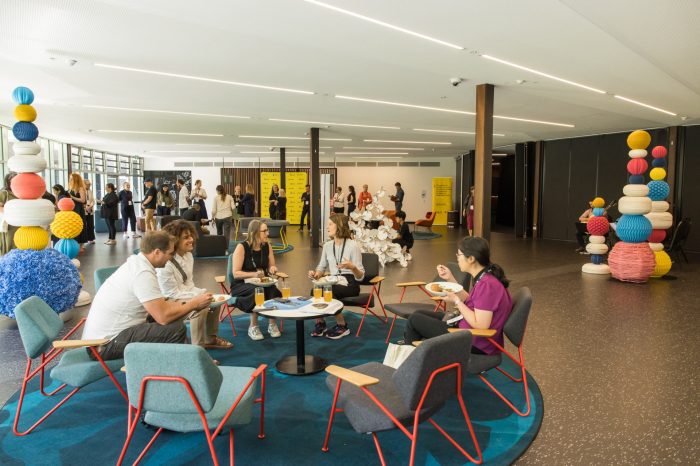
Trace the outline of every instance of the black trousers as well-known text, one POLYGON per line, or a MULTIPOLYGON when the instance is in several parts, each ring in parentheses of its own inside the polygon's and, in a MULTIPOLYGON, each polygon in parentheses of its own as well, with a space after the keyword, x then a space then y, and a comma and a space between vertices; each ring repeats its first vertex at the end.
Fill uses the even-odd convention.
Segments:
POLYGON ((587 226, 585 223, 579 222, 575 222, 576 232, 576 237, 578 244, 582 248, 586 246, 585 237, 586 232, 587 234, 587 226))
MULTIPOLYGON (((420 310, 410 315, 404 333, 404 339, 406 344, 410 344, 414 341, 435 337, 448 333, 448 324, 442 320, 444 313, 424 310, 420 310)), ((478 354, 486 354, 479 349, 472 346, 471 353, 478 354)))
MULTIPOLYGON (((184 322, 178 319, 174 322, 165 325, 161 325, 155 322, 148 322, 126 329, 121 332, 109 342, 99 349, 100 354, 104 360, 111 360, 123 358, 125 348, 129 343, 136 342, 163 343, 187 343, 187 331, 184 322)), ((86 348, 89 356, 94 360, 96 359, 90 350, 86 348)))
POLYGON ((310 231, 310 222, 311 222, 309 209, 305 206, 302 210, 301 218, 300 223, 300 229, 303 229, 304 224, 304 220, 306 216, 306 219, 307 227, 308 227, 310 231))
POLYGON ((344 214, 344 207, 333 207, 333 212, 335 213, 344 214))
POLYGON ((94 214, 86 214, 85 219, 85 223, 86 227, 87 237, 86 239, 89 241, 94 241, 95 239, 94 214))
POLYGON ((131 231, 134 232, 136 231, 136 217, 134 207, 132 204, 131 206, 121 207, 122 222, 123 232, 127 232, 129 222, 131 222, 131 231))
POLYGON ((408 241, 405 241, 407 240, 397 238, 397 239, 392 240, 392 243, 399 244, 403 249, 404 245, 407 249, 407 253, 409 251, 412 246, 413 245, 409 245, 408 241))
POLYGON ((112 218, 106 218, 105 221, 107 225, 110 240, 114 240, 116 237, 116 226, 115 224, 116 220, 112 218))

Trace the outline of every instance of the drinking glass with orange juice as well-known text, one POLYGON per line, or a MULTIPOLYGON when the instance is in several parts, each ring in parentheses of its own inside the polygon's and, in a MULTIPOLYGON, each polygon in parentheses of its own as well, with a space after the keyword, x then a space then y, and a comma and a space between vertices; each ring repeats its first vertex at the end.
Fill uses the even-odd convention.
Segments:
POLYGON ((285 283, 284 282, 281 289, 282 295, 282 297, 285 299, 289 299, 291 296, 291 289, 289 285, 285 283))
POLYGON ((313 289, 313 298, 316 300, 318 300, 322 298, 323 294, 323 290, 322 286, 318 285, 315 285, 313 289))
POLYGON ((331 302, 333 298, 332 287, 331 285, 325 285, 323 295, 324 301, 328 303, 331 302))
POLYGON ((255 290, 255 303, 257 307, 262 307, 264 304, 265 300, 264 289, 261 287, 257 287, 255 290))

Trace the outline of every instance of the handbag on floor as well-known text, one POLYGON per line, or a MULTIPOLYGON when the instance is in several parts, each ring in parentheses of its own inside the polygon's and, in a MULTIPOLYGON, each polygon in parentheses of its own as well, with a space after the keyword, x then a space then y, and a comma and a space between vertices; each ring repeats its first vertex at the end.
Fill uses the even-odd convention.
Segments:
POLYGON ((410 345, 399 345, 390 343, 387 348, 383 364, 391 367, 397 370, 403 362, 408 358, 415 348, 414 346, 410 345))

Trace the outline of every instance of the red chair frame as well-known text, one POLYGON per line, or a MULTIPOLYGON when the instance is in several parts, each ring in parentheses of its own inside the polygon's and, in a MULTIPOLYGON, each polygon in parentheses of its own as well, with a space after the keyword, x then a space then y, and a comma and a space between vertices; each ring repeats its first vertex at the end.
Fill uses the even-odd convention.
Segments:
POLYGON ((386 278, 382 277, 375 277, 370 280, 372 287, 367 302, 364 307, 363 311, 363 315, 355 337, 359 337, 362 327, 368 312, 377 318, 382 322, 386 324, 389 319, 380 296, 382 282, 386 278), (384 314, 384 319, 370 308, 371 299, 374 294, 379 302, 382 313, 384 314))
MULTIPOLYGON (((399 304, 403 302, 404 296, 409 285, 410 286, 416 286, 428 296, 432 299, 433 296, 423 287, 427 284, 423 282, 409 282, 407 283, 399 283, 395 286, 399 286, 403 288, 400 297, 399 304)), ((398 317, 395 313, 387 336, 385 343, 388 344, 396 321, 398 317)), ((434 311, 445 310, 445 301, 437 301, 435 307, 434 311)))
MULTIPOLYGON (((415 452, 418 436, 419 416, 428 393, 436 376, 450 370, 457 370, 456 389, 456 394, 473 443, 476 449, 478 459, 476 459, 467 452, 442 428, 431 418, 427 419, 458 451, 470 461, 476 464, 481 464, 484 459, 465 405, 462 395, 462 369, 460 363, 453 363, 437 369, 432 372, 415 412, 413 424, 413 431, 411 432, 402 424, 372 392, 364 386, 358 386, 379 408, 411 441, 411 449, 409 466, 413 466, 415 458, 415 452)), ((336 408, 340 390, 343 380, 339 377, 337 382, 328 425, 322 450, 324 453, 329 451, 328 445, 335 413, 344 411, 336 408)), ((376 432, 371 432, 382 466, 387 466, 382 451, 376 432)))
MULTIPOLYGON (((30 427, 24 431, 19 431, 19 423, 24 399, 28 382, 38 374, 40 379, 40 392, 43 396, 50 397, 61 391, 68 384, 62 384, 54 390, 49 393, 46 392, 44 386, 46 366, 65 350, 62 348, 54 347, 49 351, 41 354, 41 361, 40 365, 32 370, 32 359, 27 357, 27 362, 13 424, 13 433, 17 436, 24 436, 30 433, 73 396, 82 387, 76 387, 71 391, 50 410, 30 427)), ((99 353, 93 346, 89 346, 90 350, 107 374, 110 379, 119 391, 124 399, 128 402, 128 398, 124 390, 114 376, 112 372, 107 366, 99 353)), ((60 341, 66 341, 85 323, 86 318, 82 318, 60 341)))
MULTIPOLYGON (((118 466, 122 464, 130 443, 143 411, 143 403, 147 386, 150 381, 159 381, 181 383, 187 391, 195 407, 202 422, 203 429, 214 465, 219 466, 218 460, 214 446, 213 441, 223 429, 226 422, 233 413, 241 400, 256 378, 261 377, 261 392, 260 397, 255 399, 254 403, 260 404, 260 431, 258 435, 259 439, 265 439, 264 426, 265 380, 265 371, 268 365, 262 364, 255 371, 248 382, 212 434, 209 429, 205 414, 189 382, 184 377, 168 376, 147 376, 142 379, 139 399, 137 409, 129 403, 128 410, 129 425, 126 439, 117 463, 118 466)), ((155 441, 164 429, 160 427, 134 462, 134 466, 138 464, 147 453, 155 441)), ((234 466, 234 439, 233 428, 229 428, 229 465, 234 466)))
MULTIPOLYGON (((232 331, 233 336, 237 338, 237 334, 231 314, 236 307, 233 305, 229 305, 227 301, 220 308, 219 322, 223 322, 227 318, 228 318, 232 331)), ((223 294, 230 295, 230 290, 226 287, 225 282, 225 276, 215 277, 215 280, 220 284, 221 290, 223 294)))

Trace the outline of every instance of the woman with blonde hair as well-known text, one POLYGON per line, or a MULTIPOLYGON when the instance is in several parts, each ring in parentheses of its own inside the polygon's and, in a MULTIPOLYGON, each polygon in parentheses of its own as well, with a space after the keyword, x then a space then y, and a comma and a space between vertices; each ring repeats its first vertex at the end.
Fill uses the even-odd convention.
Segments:
POLYGON ((246 184, 246 193, 242 196, 241 201, 244 207, 244 217, 254 217, 255 211, 255 196, 252 184, 246 184))
POLYGON ((68 193, 74 202, 74 206, 73 210, 82 218, 83 228, 80 233, 75 239, 80 245, 80 253, 84 253, 85 250, 84 245, 87 241, 87 231, 85 207, 87 202, 87 195, 84 181, 80 174, 76 173, 71 173, 69 177, 68 189, 68 193))
MULTIPOLYGON (((244 312, 250 313, 250 326, 248 330, 249 337, 254 340, 262 340, 264 337, 258 325, 258 314, 254 312, 256 284, 245 283, 245 279, 256 278, 261 278, 268 274, 275 275, 277 270, 272 249, 268 241, 269 228, 267 224, 258 220, 253 220, 249 223, 247 240, 236 246, 232 258, 232 266, 233 282, 231 286, 231 295, 237 297, 236 306, 244 312)), ((281 293, 275 286, 263 287, 266 300, 281 297, 281 293)), ((268 332, 272 338, 277 338, 281 335, 275 319, 269 319, 268 332)))

